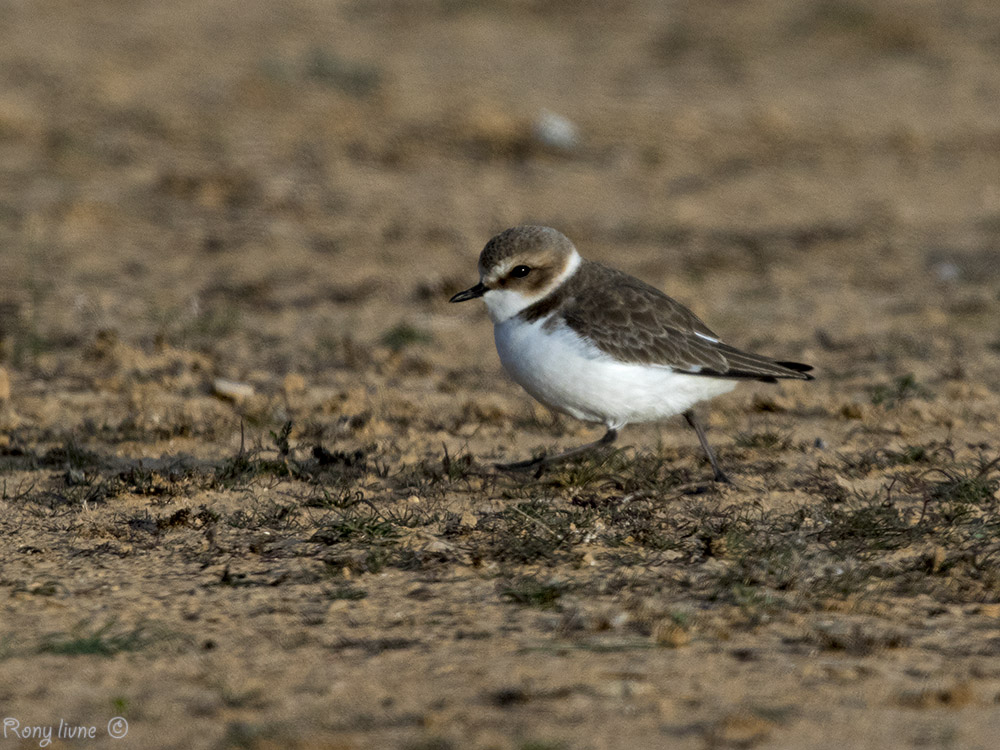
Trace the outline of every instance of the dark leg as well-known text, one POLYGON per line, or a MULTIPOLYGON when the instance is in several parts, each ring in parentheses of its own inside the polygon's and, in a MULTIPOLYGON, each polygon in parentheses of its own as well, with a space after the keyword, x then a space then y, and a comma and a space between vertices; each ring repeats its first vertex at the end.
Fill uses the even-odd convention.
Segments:
POLYGON ((732 484, 731 480, 719 466, 715 455, 707 440, 705 432, 701 424, 696 418, 692 410, 687 410, 683 415, 688 423, 696 432, 702 447, 708 458, 713 469, 715 481, 723 483, 732 484))
POLYGON ((559 454, 507 464, 495 464, 497 469, 510 471, 525 470, 537 468, 557 463, 592 450, 612 444, 617 439, 618 433, 615 428, 608 428, 607 432, 598 440, 578 447, 559 454))

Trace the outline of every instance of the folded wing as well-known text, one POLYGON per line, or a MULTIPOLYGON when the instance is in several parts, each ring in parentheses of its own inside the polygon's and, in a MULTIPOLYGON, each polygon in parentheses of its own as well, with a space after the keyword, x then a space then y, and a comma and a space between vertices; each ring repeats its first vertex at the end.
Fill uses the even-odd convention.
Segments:
POLYGON ((778 378, 813 379, 807 373, 813 367, 801 363, 775 360, 756 354, 745 352, 723 343, 694 313, 662 292, 629 275, 587 262, 578 272, 581 276, 571 299, 563 299, 559 309, 561 320, 577 333, 590 339, 602 351, 625 362, 667 366, 677 371, 708 377, 735 379, 753 379, 774 383, 778 378), (608 273, 614 275, 613 284, 608 284, 608 273))

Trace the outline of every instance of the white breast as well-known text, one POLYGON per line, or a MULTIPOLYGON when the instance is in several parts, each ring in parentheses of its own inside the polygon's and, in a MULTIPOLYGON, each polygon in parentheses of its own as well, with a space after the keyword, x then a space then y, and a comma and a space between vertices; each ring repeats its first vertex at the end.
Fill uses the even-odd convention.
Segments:
POLYGON ((582 420, 600 422, 610 427, 618 428, 628 423, 661 419, 681 413, 700 401, 729 391, 736 386, 736 381, 679 373, 668 367, 623 363, 608 355, 564 325, 548 329, 544 328, 544 319, 529 324, 516 316, 496 324, 494 328, 496 346, 503 365, 513 379, 544 405, 582 420))

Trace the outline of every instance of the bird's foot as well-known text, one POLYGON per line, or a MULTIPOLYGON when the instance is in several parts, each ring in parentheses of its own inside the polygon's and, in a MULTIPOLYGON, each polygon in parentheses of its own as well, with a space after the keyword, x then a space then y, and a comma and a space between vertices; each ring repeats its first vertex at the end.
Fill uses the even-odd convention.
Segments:
POLYGON ((514 472, 521 471, 525 471, 546 466, 546 456, 541 456, 537 458, 508 463, 495 463, 494 466, 497 470, 514 472))
POLYGON ((732 486, 736 486, 734 481, 723 471, 720 469, 716 468, 714 473, 713 480, 714 482, 723 484, 727 484, 732 486))

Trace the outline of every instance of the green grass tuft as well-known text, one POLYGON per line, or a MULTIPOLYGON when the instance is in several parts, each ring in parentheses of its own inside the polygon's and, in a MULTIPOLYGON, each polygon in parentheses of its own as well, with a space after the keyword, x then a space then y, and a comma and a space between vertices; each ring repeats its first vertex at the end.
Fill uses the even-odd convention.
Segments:
POLYGON ((117 620, 112 619, 102 625, 91 627, 83 621, 66 633, 52 634, 44 638, 38 648, 40 653, 46 653, 77 656, 86 655, 111 656, 118 653, 139 651, 162 639, 164 635, 155 633, 144 623, 125 629, 119 628, 117 620))
POLYGON ((929 389, 918 383, 914 375, 910 373, 896 378, 889 384, 880 384, 869 387, 870 402, 874 405, 891 409, 896 407, 908 400, 918 398, 927 400, 932 398, 932 394, 929 389))
POLYGON ((520 605, 548 609, 554 607, 556 603, 571 587, 568 583, 555 580, 541 581, 532 576, 526 575, 517 578, 503 585, 500 592, 502 598, 520 605))
POLYGON ((407 323, 402 322, 384 332, 380 339, 382 344, 396 353, 413 345, 431 343, 434 339, 428 331, 414 327, 407 323))

